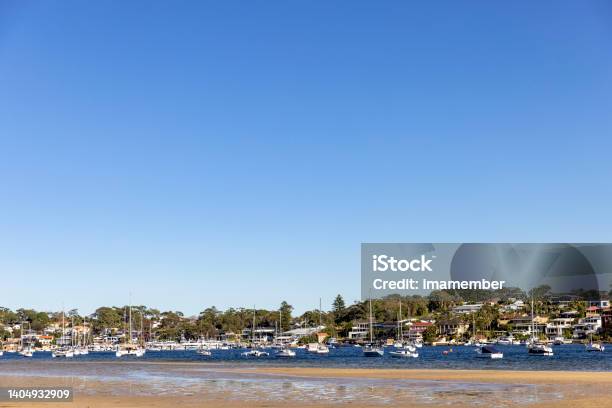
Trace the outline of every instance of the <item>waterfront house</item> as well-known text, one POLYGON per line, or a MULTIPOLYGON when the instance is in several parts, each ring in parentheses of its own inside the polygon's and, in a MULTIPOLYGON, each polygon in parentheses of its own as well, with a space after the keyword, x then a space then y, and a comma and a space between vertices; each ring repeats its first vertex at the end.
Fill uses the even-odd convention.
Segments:
POLYGON ((369 322, 357 322, 351 329, 348 334, 348 338, 353 340, 366 339, 369 334, 369 322))
POLYGON ((419 321, 409 324, 409 327, 407 335, 409 340, 412 341, 419 342, 423 340, 423 336, 422 333, 434 324, 430 322, 419 321))
POLYGON ((610 300, 605 299, 603 300, 592 300, 588 301, 588 306, 590 307, 594 307, 598 309, 609 309, 610 307, 610 300))
POLYGON ((462 336, 469 328, 469 324, 464 323, 457 319, 448 319, 436 322, 437 333, 441 336, 462 336))
POLYGON ((458 314, 466 314, 475 313, 479 311, 482 308, 483 304, 481 303, 477 303, 473 304, 466 304, 454 307, 452 310, 453 313, 458 314))
POLYGON ((556 318, 549 321, 545 328, 546 337, 552 340, 556 337, 563 337, 565 330, 572 330, 572 324, 574 320, 573 318, 556 318))
POLYGON ((592 334, 596 334, 602 327, 602 317, 598 315, 594 315, 579 319, 579 323, 573 326, 573 337, 580 339, 585 338, 592 334))

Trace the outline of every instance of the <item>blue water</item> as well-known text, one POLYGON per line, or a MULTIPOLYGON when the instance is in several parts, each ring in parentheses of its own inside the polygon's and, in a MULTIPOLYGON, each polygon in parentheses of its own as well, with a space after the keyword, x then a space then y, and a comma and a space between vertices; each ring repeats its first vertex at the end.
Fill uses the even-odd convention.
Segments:
POLYGON ((233 367, 266 366, 370 368, 403 368, 476 369, 531 370, 587 371, 612 371, 612 345, 607 344, 605 352, 586 352, 583 345, 567 345, 553 346, 554 356, 537 356, 529 355, 525 346, 495 346, 504 353, 504 358, 500 360, 479 358, 474 347, 454 346, 448 354, 444 356, 443 351, 450 351, 451 347, 424 347, 418 350, 420 358, 402 359, 392 358, 388 353, 393 348, 386 348, 385 355, 379 358, 363 358, 361 348, 353 347, 342 347, 331 349, 329 354, 323 355, 309 353, 302 349, 296 349, 297 356, 293 358, 281 358, 275 357, 276 350, 269 350, 270 357, 248 358, 240 354, 246 350, 213 350, 211 357, 200 356, 194 351, 149 351, 141 358, 128 357, 116 358, 113 352, 95 352, 85 356, 77 356, 71 359, 53 359, 49 352, 36 352, 32 358, 26 358, 13 353, 5 353, 0 359, 0 367, 16 360, 28 360, 32 361, 49 360, 49 364, 59 361, 77 365, 80 361, 133 361, 200 362, 204 365, 211 364, 233 367))

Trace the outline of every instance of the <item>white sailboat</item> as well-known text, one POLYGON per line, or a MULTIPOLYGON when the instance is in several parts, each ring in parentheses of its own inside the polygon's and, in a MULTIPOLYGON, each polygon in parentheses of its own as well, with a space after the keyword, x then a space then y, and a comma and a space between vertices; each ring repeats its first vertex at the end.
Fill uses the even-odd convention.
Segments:
POLYGON ((62 310, 62 347, 53 351, 52 353, 52 357, 55 358, 60 357, 71 358, 75 355, 74 354, 73 350, 70 348, 65 346, 64 342, 66 337, 65 330, 65 317, 64 310, 62 310))
MULTIPOLYGON (((279 350, 276 355, 277 357, 286 358, 291 358, 296 356, 296 352, 290 349, 288 346, 281 344, 281 341, 278 340, 278 335, 277 337, 277 342, 281 345, 279 350)), ((279 310, 279 332, 282 337, 283 330, 282 332, 282 310, 283 309, 279 310)))
POLYGON ((599 343, 593 342, 592 335, 591 333, 590 337, 590 341, 589 343, 585 345, 585 350, 588 352, 604 352, 605 350, 605 346, 601 343, 599 343))
POLYGON ((33 357, 34 349, 30 346, 32 345, 28 343, 27 348, 24 341, 24 336, 23 331, 24 333, 25 322, 22 322, 21 327, 21 349, 18 354, 24 357, 33 357))
POLYGON ((531 325, 532 337, 530 342, 528 345, 528 352, 530 355, 547 356, 553 356, 554 354, 553 349, 549 346, 539 341, 535 336, 534 313, 534 303, 532 297, 531 306, 531 325))
POLYGON ((80 355, 88 355, 89 351, 87 341, 87 332, 88 334, 87 328, 86 319, 84 316, 83 320, 82 329, 82 336, 79 340, 81 344, 80 343, 77 347, 80 355))
POLYGON ((129 337, 123 345, 118 347, 115 353, 116 357, 131 356, 140 357, 144 356, 146 350, 138 344, 133 344, 132 331, 132 310, 131 301, 130 299, 129 314, 129 330, 128 328, 129 337))
POLYGON ((255 346, 255 325, 256 317, 255 304, 253 308, 252 332, 251 341, 251 345, 252 349, 246 352, 243 352, 242 355, 246 357, 265 357, 269 356, 269 353, 265 351, 256 349, 255 346))
POLYGON ((382 357, 384 354, 384 349, 381 347, 374 344, 373 337, 373 332, 372 303, 370 297, 369 302, 369 318, 370 344, 366 345, 363 349, 363 357, 382 357))
POLYGON ((397 334, 398 338, 394 345, 395 350, 389 352, 390 356, 396 358, 418 358, 419 355, 415 347, 409 344, 405 344, 403 341, 403 330, 401 322, 402 321, 401 304, 401 299, 399 305, 398 319, 397 330, 397 334))
POLYGON ((202 346, 197 350, 196 354, 208 357, 212 356, 212 353, 208 347, 204 347, 202 346))

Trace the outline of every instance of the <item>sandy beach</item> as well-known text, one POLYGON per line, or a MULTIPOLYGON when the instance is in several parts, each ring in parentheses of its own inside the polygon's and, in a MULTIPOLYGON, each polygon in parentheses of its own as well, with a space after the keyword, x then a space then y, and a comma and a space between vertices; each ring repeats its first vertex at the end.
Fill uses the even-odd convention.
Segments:
POLYGON ((368 407, 395 404, 423 407, 451 406, 456 407, 516 407, 520 406, 543 407, 612 407, 612 372, 566 372, 467 370, 365 369, 263 367, 254 369, 214 367, 203 370, 195 364, 148 363, 148 364, 119 364, 120 368, 110 365, 92 365, 88 369, 92 374, 75 375, 58 366, 58 370, 44 376, 0 373, 0 387, 73 387, 75 396, 72 402, 52 403, 0 402, 0 407, 23 407, 27 406, 62 407, 174 407, 178 404, 189 407, 273 407, 288 406, 318 407, 341 406, 368 407), (183 376, 176 380, 174 372, 183 376))

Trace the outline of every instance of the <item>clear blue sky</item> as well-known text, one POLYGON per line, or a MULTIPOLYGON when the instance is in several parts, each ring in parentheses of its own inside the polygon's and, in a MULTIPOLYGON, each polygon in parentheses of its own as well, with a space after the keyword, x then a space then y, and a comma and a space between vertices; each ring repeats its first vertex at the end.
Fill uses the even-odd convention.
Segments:
POLYGON ((316 307, 321 295, 326 309, 338 292, 350 303, 359 297, 359 251, 361 242, 568 241, 612 241, 612 5, 609 1, 429 2, 276 2, 272 1, 160 2, 3 1, 0 5, 0 265, 3 289, 0 306, 50 309, 74 307, 89 313, 97 306, 126 304, 131 290, 134 302, 194 314, 209 305, 275 307, 285 299, 299 312, 316 307))

